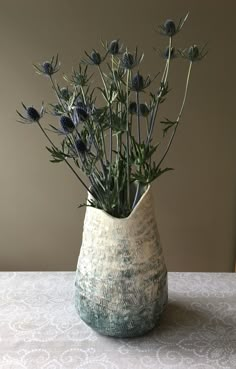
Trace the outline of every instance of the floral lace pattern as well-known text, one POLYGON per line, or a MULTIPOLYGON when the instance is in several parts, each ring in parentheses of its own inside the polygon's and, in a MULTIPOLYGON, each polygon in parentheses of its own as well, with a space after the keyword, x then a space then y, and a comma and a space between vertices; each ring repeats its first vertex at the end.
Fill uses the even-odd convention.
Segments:
POLYGON ((83 323, 77 314, 74 305, 74 285, 75 273, 69 272, 2 272, 0 276, 0 369, 7 369, 146 369, 170 369, 236 369, 236 273, 168 273, 169 295, 169 303, 157 327, 150 333, 142 337, 127 339, 120 339, 101 336, 83 323))

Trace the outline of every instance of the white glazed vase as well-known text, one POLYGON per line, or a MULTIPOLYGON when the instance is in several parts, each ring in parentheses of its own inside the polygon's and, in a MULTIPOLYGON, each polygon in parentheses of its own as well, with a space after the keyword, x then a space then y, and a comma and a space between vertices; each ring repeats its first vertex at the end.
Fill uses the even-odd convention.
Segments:
POLYGON ((105 335, 119 337, 132 337, 142 335, 154 328, 167 302, 168 295, 167 290, 167 272, 154 213, 153 204, 150 187, 149 186, 128 218, 115 218, 101 210, 87 206, 84 224, 82 244, 78 261, 75 286, 75 305, 81 319, 98 332, 105 335))

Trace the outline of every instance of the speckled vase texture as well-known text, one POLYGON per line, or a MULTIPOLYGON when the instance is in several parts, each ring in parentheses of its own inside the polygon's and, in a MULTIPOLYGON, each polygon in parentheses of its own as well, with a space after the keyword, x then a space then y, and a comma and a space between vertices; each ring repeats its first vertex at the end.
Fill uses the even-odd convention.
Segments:
POLYGON ((117 337, 133 337, 142 335, 154 328, 167 302, 168 295, 167 290, 167 273, 155 217, 151 192, 151 188, 149 186, 128 218, 121 219, 112 217, 102 210, 87 206, 84 224, 82 244, 77 267, 75 286, 75 305, 81 319, 98 332, 105 335, 117 337))

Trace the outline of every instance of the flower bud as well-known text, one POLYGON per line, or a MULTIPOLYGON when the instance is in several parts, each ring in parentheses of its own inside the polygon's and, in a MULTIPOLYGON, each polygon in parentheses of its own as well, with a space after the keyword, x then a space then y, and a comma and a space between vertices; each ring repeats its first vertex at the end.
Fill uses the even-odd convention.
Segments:
POLYGON ((137 106, 136 102, 130 102, 129 107, 129 113, 132 114, 136 114, 137 112, 137 106))
POLYGON ((86 144, 80 139, 77 139, 75 143, 76 145, 76 147, 79 153, 84 154, 87 150, 86 144))
POLYGON ((89 116, 86 105, 83 102, 79 101, 79 103, 78 101, 75 109, 75 112, 77 116, 78 120, 84 122, 89 116))
POLYGON ((65 133, 72 133, 75 128, 75 126, 73 122, 70 117, 65 116, 61 116, 60 121, 61 126, 65 133))
POLYGON ((148 116, 150 111, 149 110, 148 106, 145 104, 141 103, 139 106, 139 109, 140 113, 143 117, 147 117, 148 116))
POLYGON ((170 37, 175 35, 176 31, 176 27, 174 21, 169 19, 165 21, 164 26, 165 34, 170 37))
POLYGON ((111 41, 111 42, 108 48, 109 53, 113 55, 117 55, 119 52, 119 44, 118 40, 115 40, 111 41))
POLYGON ((100 65, 101 63, 101 58, 100 54, 96 51, 93 51, 90 56, 90 57, 92 61, 95 65, 100 65))
POLYGON ((43 71, 46 75, 50 76, 54 73, 54 69, 51 63, 46 61, 46 63, 45 61, 42 65, 43 71))
POLYGON ((30 120, 35 122, 39 121, 40 117, 40 115, 38 111, 34 108, 33 107, 29 107, 28 109, 27 107, 27 115, 30 120))
POLYGON ((125 52, 122 57, 122 61, 123 65, 126 69, 132 69, 134 65, 134 57, 131 53, 127 52, 125 52))
POLYGON ((69 101, 70 95, 68 88, 64 87, 60 89, 60 93, 62 98, 67 101, 68 99, 69 101))
POLYGON ((133 77, 132 82, 132 89, 138 92, 143 90, 144 86, 144 82, 143 78, 139 73, 138 71, 137 74, 133 77))
POLYGON ((199 55, 199 50, 197 46, 198 45, 194 45, 190 47, 188 51, 188 56, 190 61, 191 60, 192 62, 198 59, 199 55))

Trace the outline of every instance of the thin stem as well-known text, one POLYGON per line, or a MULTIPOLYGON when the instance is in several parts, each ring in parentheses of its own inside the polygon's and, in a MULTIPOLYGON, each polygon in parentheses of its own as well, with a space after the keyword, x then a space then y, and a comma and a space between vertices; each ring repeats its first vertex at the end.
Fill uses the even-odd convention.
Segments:
MULTIPOLYGON (((67 159, 64 159, 64 160, 69 168, 71 169, 74 174, 80 182, 91 195, 92 195, 91 191, 90 190, 85 183, 76 172, 69 162, 68 163, 67 159)), ((53 147, 53 148, 57 149, 57 148, 47 134, 41 125, 39 121, 37 122, 39 127, 49 142, 50 142, 53 147)))
POLYGON ((57 86, 56 86, 54 81, 51 75, 50 78, 52 85, 57 97, 58 101, 62 107, 64 111, 64 112, 68 112, 67 111, 61 99, 61 98, 58 93, 57 86))
POLYGON ((174 137, 176 133, 177 128, 179 124, 180 119, 182 115, 186 100, 189 84, 190 77, 192 66, 192 62, 190 62, 187 76, 185 90, 183 99, 182 103, 178 116, 176 120, 175 126, 168 144, 166 149, 162 157, 157 166, 159 168, 165 158, 170 148, 173 141, 174 137))
POLYGON ((129 160, 130 162, 129 154, 130 156, 130 150, 129 123, 129 73, 130 73, 128 69, 127 71, 127 75, 126 94, 127 101, 126 114, 127 118, 126 127, 126 143, 127 161, 127 202, 127 206, 129 212, 130 206, 130 165, 129 160))
MULTIPOLYGON (((170 63, 171 54, 172 42, 172 38, 170 35, 169 40, 169 44, 168 55, 167 64, 165 76, 164 81, 164 85, 166 84, 168 76, 170 63)), ((163 83, 163 80, 162 81, 163 83)))
POLYGON ((141 133, 140 118, 140 108, 139 104, 140 106, 139 101, 139 93, 137 90, 136 94, 136 98, 137 110, 137 129, 138 139, 138 143, 141 144, 141 133))
POLYGON ((111 171, 112 160, 113 142, 112 142, 113 137, 112 124, 112 113, 111 104, 109 99, 107 86, 105 81, 103 75, 100 65, 98 65, 98 67, 100 74, 104 87, 108 104, 109 109, 110 127, 109 131, 110 143, 109 157, 110 163, 110 169, 111 171))
POLYGON ((137 203, 138 199, 139 192, 140 188, 140 182, 138 182, 136 191, 132 207, 132 209, 134 209, 137 203))
POLYGON ((170 61, 171 55, 172 41, 172 37, 170 37, 169 40, 169 50, 168 56, 165 67, 163 73, 161 81, 161 87, 159 93, 158 92, 156 103, 153 111, 151 115, 150 122, 149 133, 147 137, 146 144, 147 147, 150 142, 152 137, 155 122, 157 113, 161 99, 164 89, 165 89, 168 76, 169 72, 170 61))
MULTIPOLYGON (((136 95, 137 113, 137 120, 138 138, 138 143, 141 144, 141 135, 140 118, 140 114, 139 97, 139 93, 137 90, 136 95)), ((134 199, 132 207, 132 209, 134 208, 138 199, 140 187, 140 183, 138 182, 134 199)), ((139 170, 141 173, 141 165, 139 165, 139 170)))
MULTIPOLYGON (((99 154, 99 150, 93 134, 92 133, 89 124, 87 124, 90 134, 91 135, 94 146, 97 153, 98 156, 99 154)), ((100 130, 102 133, 102 140, 103 150, 105 157, 106 163, 107 165, 107 161, 105 145, 103 131, 101 128, 100 130)), ((104 178, 106 178, 106 174, 103 161, 101 157, 99 160, 100 160, 101 167, 103 172, 104 178)), ((81 93, 83 98, 84 104, 86 104, 86 99, 84 91, 82 86, 80 86, 81 93)), ((96 166, 95 168, 97 169, 96 166)))
POLYGON ((106 94, 108 100, 108 91, 105 80, 104 81, 104 77, 100 66, 99 64, 98 67, 100 74, 104 87, 106 94))
POLYGON ((149 128, 149 124, 148 117, 146 117, 146 132, 148 136, 149 128))
POLYGON ((84 104, 86 104, 86 100, 83 88, 81 85, 80 88, 83 99, 84 104))
POLYGON ((88 121, 87 124, 88 130, 92 139, 93 144, 97 154, 97 157, 99 157, 99 159, 103 173, 105 179, 106 178, 106 174, 105 167, 103 160, 100 156, 100 152, 99 149, 98 144, 95 137, 93 133, 93 131, 90 126, 90 124, 88 121))
POLYGON ((120 208, 120 190, 119 185, 120 171, 120 167, 119 169, 120 163, 120 139, 121 133, 118 133, 117 136, 117 176, 116 180, 117 188, 117 204, 118 214, 119 216, 120 208))

